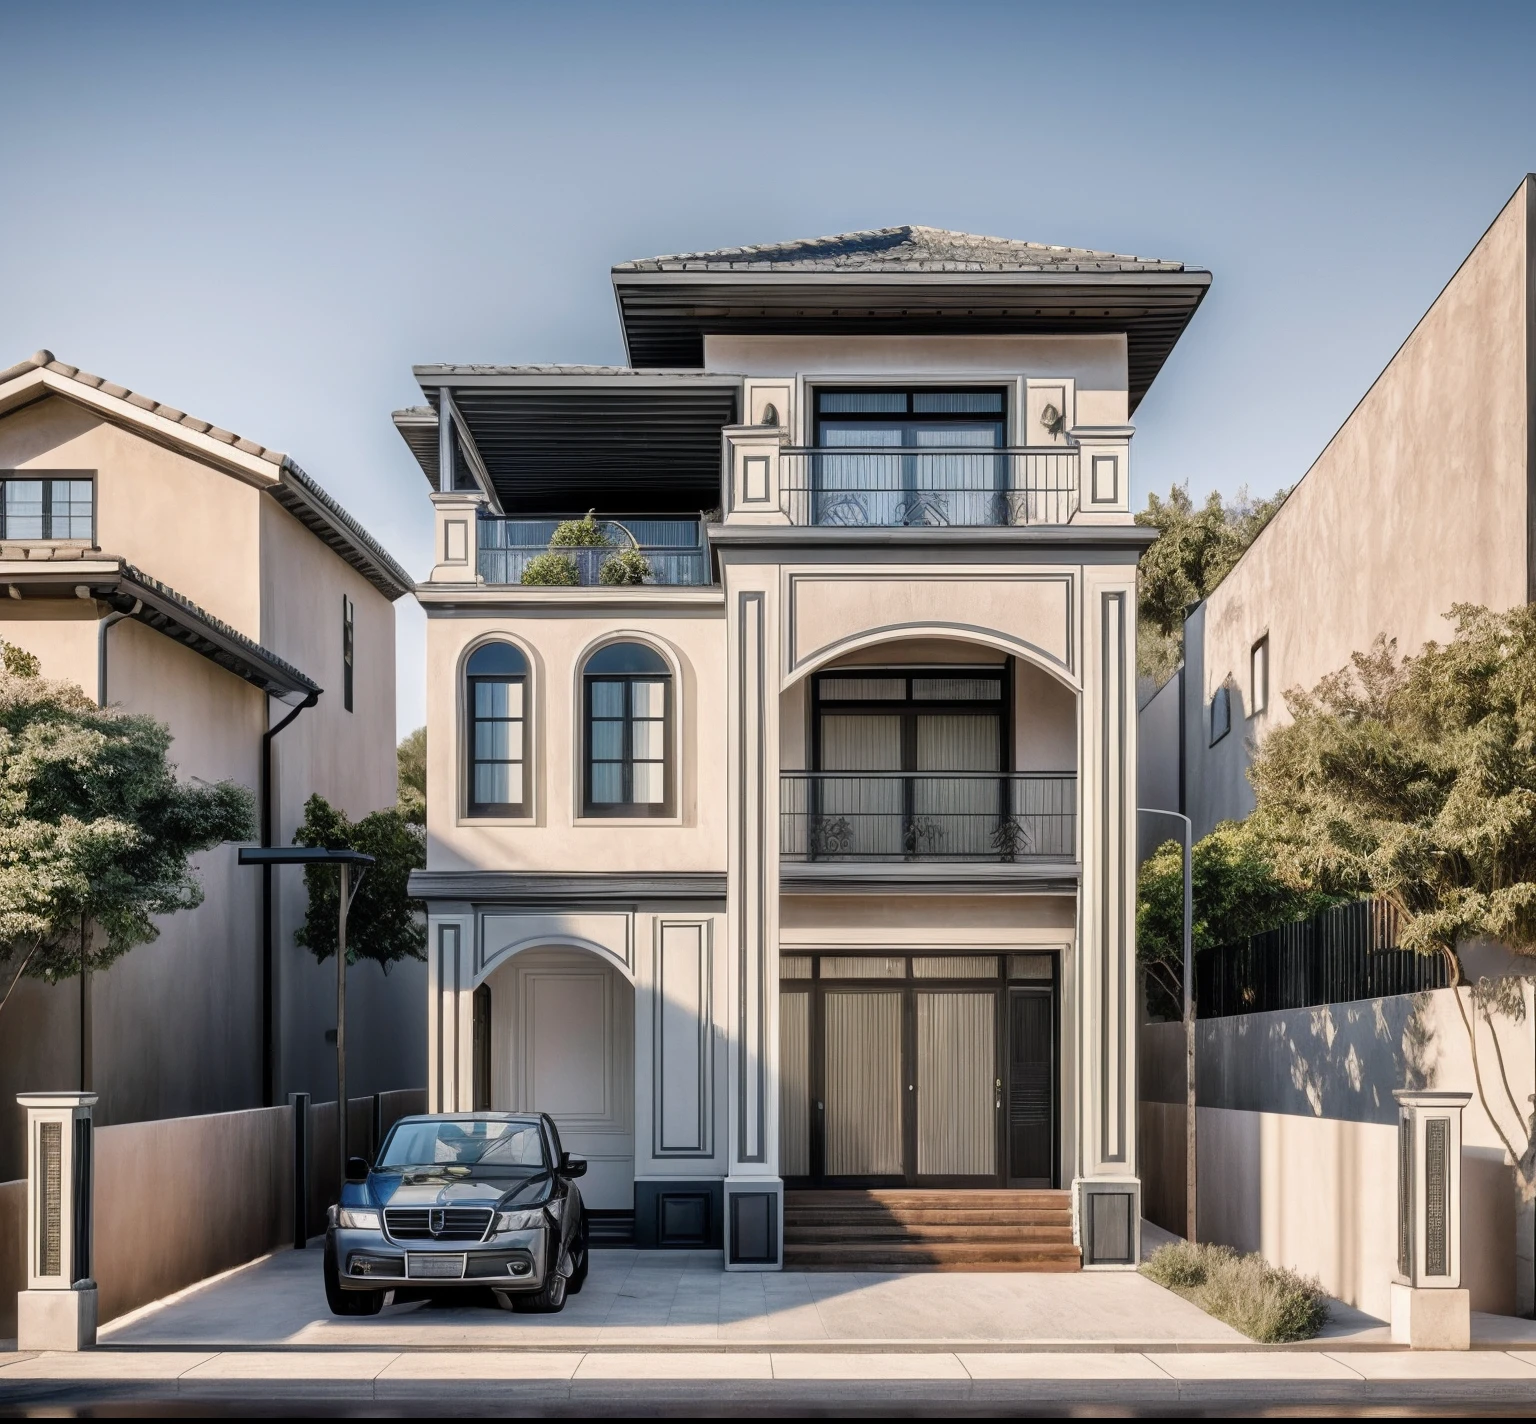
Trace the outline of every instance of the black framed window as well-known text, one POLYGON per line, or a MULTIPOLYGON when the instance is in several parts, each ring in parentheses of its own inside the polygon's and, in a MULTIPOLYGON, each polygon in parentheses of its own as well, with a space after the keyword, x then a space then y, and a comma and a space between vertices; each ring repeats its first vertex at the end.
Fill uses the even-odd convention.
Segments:
POLYGON ((342 599, 343 702, 345 711, 353 712, 354 700, 355 620, 354 601, 344 595, 342 599))
POLYGON ((519 816, 527 813, 527 661, 522 651, 505 642, 491 642, 473 651, 466 668, 469 812, 473 815, 519 816))
POLYGON ((0 479, 0 538, 11 540, 74 539, 94 541, 94 480, 88 471, 60 471, 35 474, 9 473, 0 479))
POLYGON ((593 816, 668 816, 673 814, 672 716, 673 696, 671 671, 658 653, 642 644, 618 643, 602 648, 589 659, 583 671, 585 738, 584 811, 593 816))
POLYGON ((1006 772, 1010 766, 1011 682, 1006 664, 975 667, 945 666, 923 669, 850 668, 819 674, 813 679, 812 768, 821 772, 1006 772))

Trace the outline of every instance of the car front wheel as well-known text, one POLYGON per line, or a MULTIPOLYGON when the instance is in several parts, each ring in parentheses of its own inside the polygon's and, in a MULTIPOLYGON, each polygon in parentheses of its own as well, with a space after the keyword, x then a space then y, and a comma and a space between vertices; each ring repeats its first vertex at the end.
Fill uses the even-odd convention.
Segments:
POLYGON ((325 1248, 323 1269, 327 1303, 332 1315, 348 1317, 377 1315, 383 1308, 386 1293, 382 1291, 349 1291, 341 1289, 335 1242, 328 1237, 325 1248))
POLYGON ((556 1313, 564 1309, 568 1288, 568 1281, 558 1270, 558 1244, 551 1249, 552 1260, 543 1286, 539 1291, 513 1296, 513 1309, 522 1313, 556 1313))

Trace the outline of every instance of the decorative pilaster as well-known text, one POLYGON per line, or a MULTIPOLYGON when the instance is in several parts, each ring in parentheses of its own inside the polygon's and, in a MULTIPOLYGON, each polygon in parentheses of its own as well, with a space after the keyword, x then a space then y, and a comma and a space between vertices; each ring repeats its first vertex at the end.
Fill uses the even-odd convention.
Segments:
POLYGON ((729 737, 728 937, 730 1006, 729 1099, 729 1163, 725 1191, 725 1246, 727 1269, 780 1269, 782 1265, 782 1182, 778 1174, 777 993, 778 820, 776 626, 771 570, 726 570, 728 635, 729 737))
POLYGON ((1085 689, 1082 701, 1081 854, 1083 868, 1079 906, 1079 970, 1078 1029, 1079 1063, 1078 1168, 1074 1186, 1074 1230, 1086 1267, 1135 1268, 1139 1254, 1140 1190, 1135 1151, 1135 1051, 1134 882, 1135 731, 1134 682, 1135 595, 1134 582, 1089 581, 1084 592, 1085 689))

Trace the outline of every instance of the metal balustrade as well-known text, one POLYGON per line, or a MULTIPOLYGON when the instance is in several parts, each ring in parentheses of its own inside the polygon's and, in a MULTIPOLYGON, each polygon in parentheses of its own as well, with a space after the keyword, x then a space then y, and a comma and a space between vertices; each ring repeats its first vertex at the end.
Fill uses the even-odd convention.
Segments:
POLYGON ((610 545, 549 547, 559 521, 488 517, 478 520, 477 569, 487 584, 519 584, 530 561, 549 553, 566 557, 574 564, 579 586, 600 585, 603 566, 625 549, 634 548, 649 564, 648 585, 699 586, 712 582, 708 553, 703 544, 700 520, 640 518, 602 521, 612 540, 610 545))
POLYGON ((1023 773, 788 772, 780 778, 780 854, 783 859, 806 861, 880 861, 884 860, 1013 862, 1038 859, 1074 859, 1076 852, 1076 779, 1074 775, 1023 773))
POLYGON ((780 506, 793 525, 897 527, 962 527, 1066 524, 1077 514, 1079 496, 1079 461, 1076 449, 977 448, 955 447, 791 448, 780 452, 780 506))

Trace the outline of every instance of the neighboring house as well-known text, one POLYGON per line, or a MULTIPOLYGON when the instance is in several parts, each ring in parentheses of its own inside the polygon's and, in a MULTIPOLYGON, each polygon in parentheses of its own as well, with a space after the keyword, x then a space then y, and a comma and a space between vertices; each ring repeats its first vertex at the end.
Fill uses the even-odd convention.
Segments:
POLYGON ((1168 684, 1143 714, 1143 759, 1161 766, 1178 759, 1177 743, 1152 729, 1174 725, 1165 703, 1182 699, 1184 797, 1198 837, 1222 819, 1245 817, 1254 805, 1246 775, 1252 748, 1269 728, 1288 718, 1283 690, 1311 687, 1385 633, 1404 654, 1452 632, 1444 615, 1459 601, 1506 609, 1536 596, 1536 175, 1527 177, 1251 548, 1185 623, 1185 671, 1168 684))
MULTIPOLYGON (((1254 809, 1247 772, 1262 737, 1289 718, 1283 691, 1314 686, 1384 634, 1405 654, 1452 634, 1446 613, 1463 601, 1507 610, 1536 595, 1536 175, 1527 177, 1270 522, 1214 591, 1185 619, 1185 665, 1140 711, 1140 804, 1188 811, 1197 837, 1254 809)), ((1247 971, 1274 1008, 1205 1019, 1199 1041, 1200 1235, 1316 1274, 1340 1298, 1383 1314, 1396 1257, 1395 1089, 1419 1087, 1475 1092, 1479 1081, 1451 989, 1397 993, 1376 933, 1331 936, 1320 922, 1265 938, 1247 971)), ((1536 1219, 1518 1195, 1503 1143, 1476 1096, 1463 1119, 1463 1275, 1476 1310, 1529 1314, 1536 1305, 1536 1219)), ((1181 1028, 1145 1027, 1141 1119, 1150 1216, 1170 1226, 1184 1222, 1184 1052, 1181 1028)), ((1522 1012, 1476 1021, 1487 1097, 1510 1140, 1523 1148, 1535 1060, 1530 965, 1493 945, 1464 947, 1469 976, 1517 976, 1522 1012)), ((1170 825, 1145 818, 1143 850, 1169 837, 1170 825)), ((1216 950, 1230 969, 1239 956, 1216 950)))
MULTIPOLYGON (((0 636, 40 657, 43 676, 76 682, 90 695, 167 723, 180 776, 239 781, 267 800, 273 842, 288 843, 312 790, 357 816, 395 801, 395 677, 393 601, 411 586, 408 575, 290 458, 56 360, 46 350, 0 373, 0 590, 0 636), (264 736, 299 708, 305 708, 279 736, 264 736)), ((262 871, 237 868, 234 846, 200 857, 204 904, 161 921, 161 936, 90 979, 83 1045, 81 984, 22 980, 0 1020, 0 1130, 0 1180, 24 1172, 16 1092, 79 1087, 83 1065, 101 1099, 97 1120, 109 1123, 256 1106, 295 1090, 334 1095, 334 971, 292 944, 307 903, 299 871, 276 872, 267 913, 262 871)), ((352 972, 352 1086, 362 1092, 421 1083, 420 967, 400 966, 386 979, 370 964, 352 972)))
MULTIPOLYGON (((1088 1265, 1134 1262, 1140 1204, 1135 1135, 1134 836, 1136 561, 1151 536, 1129 513, 1130 417, 1205 293, 1210 274, 1174 263, 902 226, 811 241, 622 263, 612 274, 631 367, 416 367, 427 403, 394 416, 435 492, 437 567, 416 592, 428 615, 429 865, 412 883, 430 907, 430 1101, 445 1109, 542 1107, 591 1167, 582 1192, 643 1245, 721 1245, 731 1266, 955 1259, 1075 1266, 1074 1215, 1088 1265), (817 1204, 794 1187, 1041 1188, 1039 1246, 894 1241, 882 1250, 814 1241, 817 1204), (607 549, 569 551, 576 587, 519 584, 561 521, 593 508, 651 570, 643 586, 603 585, 607 549)), ((891 1205, 871 1234, 892 1237, 891 1205)), ((1028 1203, 989 1197, 1000 1214, 1028 1203)))

